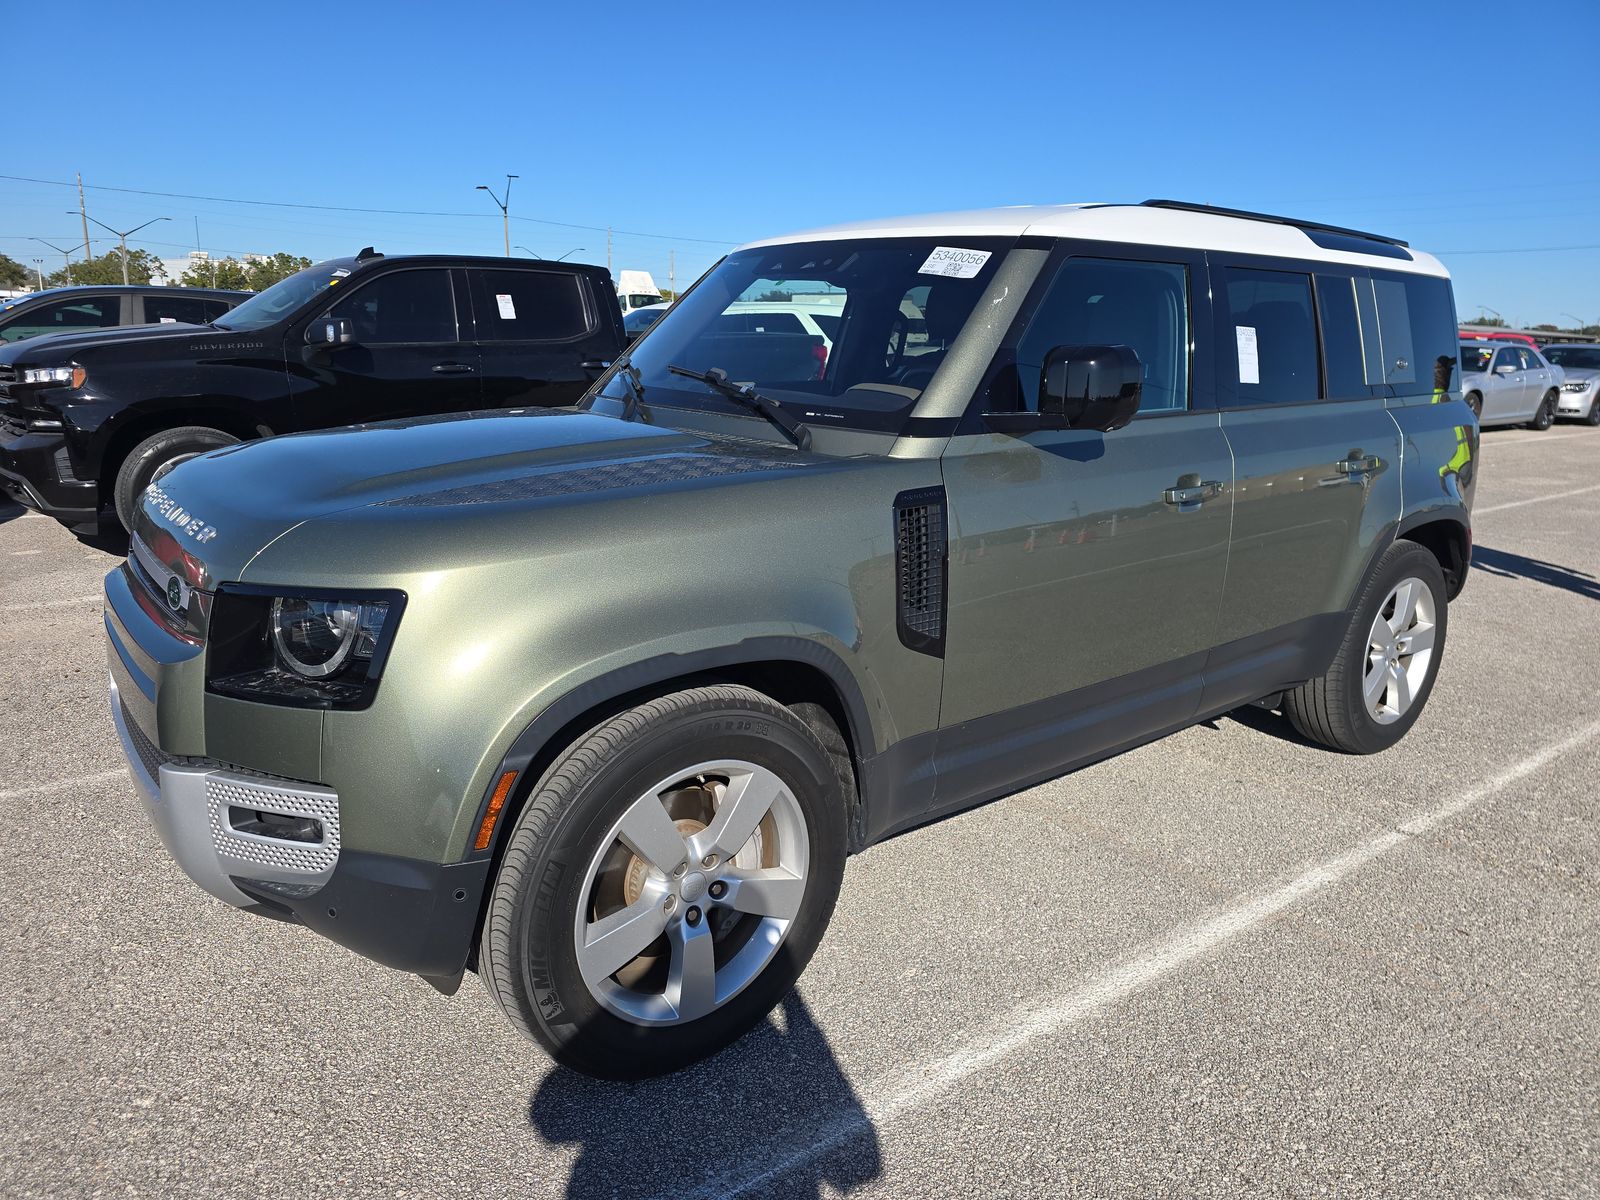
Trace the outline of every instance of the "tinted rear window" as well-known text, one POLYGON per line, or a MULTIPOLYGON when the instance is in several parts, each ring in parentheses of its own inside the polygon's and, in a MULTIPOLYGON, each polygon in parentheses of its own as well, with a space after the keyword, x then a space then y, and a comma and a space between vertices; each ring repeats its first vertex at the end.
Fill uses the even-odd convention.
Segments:
POLYGON ((1346 399, 1370 397, 1363 350, 1362 332, 1357 315, 1356 289, 1358 281, 1350 277, 1318 275, 1316 281, 1317 296, 1322 328, 1324 360, 1326 367, 1328 397, 1332 399, 1346 399))
POLYGON ((578 336, 588 331, 589 325, 579 278, 572 274, 547 271, 509 271, 483 270, 474 272, 477 288, 476 300, 478 337, 487 341, 526 340, 562 340, 578 336))

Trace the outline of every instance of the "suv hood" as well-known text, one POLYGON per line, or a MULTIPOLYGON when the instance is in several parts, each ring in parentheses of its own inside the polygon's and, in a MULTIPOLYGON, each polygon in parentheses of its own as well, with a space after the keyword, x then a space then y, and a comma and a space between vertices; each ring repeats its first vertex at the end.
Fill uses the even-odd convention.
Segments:
POLYGON ((460 512, 465 508, 520 509, 573 502, 595 494, 675 488, 718 477, 776 471, 821 469, 836 461, 781 445, 696 434, 572 410, 526 409, 417 419, 280 437, 219 450, 183 464, 147 491, 134 532, 147 547, 177 545, 189 583, 206 589, 218 581, 240 580, 254 554, 302 522, 368 506, 460 512))
POLYGON ((69 359, 84 351, 135 343, 147 345, 164 341, 186 348, 205 349, 214 341, 229 342, 247 340, 249 336, 203 326, 180 323, 122 326, 73 332, 47 333, 0 347, 0 364, 9 364, 24 360, 31 364, 41 360, 51 362, 69 359))

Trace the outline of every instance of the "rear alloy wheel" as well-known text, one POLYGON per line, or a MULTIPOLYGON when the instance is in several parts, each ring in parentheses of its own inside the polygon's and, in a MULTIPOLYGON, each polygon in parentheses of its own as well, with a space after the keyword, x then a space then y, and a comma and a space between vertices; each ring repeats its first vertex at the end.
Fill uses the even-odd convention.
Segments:
POLYGON ((809 960, 829 921, 842 875, 845 847, 843 799, 830 751, 795 713, 747 687, 721 685, 689 689, 634 708, 596 728, 555 761, 535 788, 510 834, 479 943, 479 971, 490 993, 514 1024, 566 1066, 604 1078, 642 1078, 675 1070, 721 1049, 759 1022, 782 998, 809 960))
POLYGON ((1327 747, 1351 753, 1375 753, 1395 744, 1417 720, 1431 691, 1443 653, 1448 615, 1444 576, 1435 555, 1416 543, 1399 540, 1383 555, 1364 588, 1335 659, 1326 674, 1284 694, 1284 709, 1300 734, 1327 747))
POLYGON ((1556 393, 1552 390, 1543 399, 1539 408, 1530 424, 1534 430, 1543 431, 1550 429, 1554 421, 1554 415, 1557 403, 1556 393))
POLYGON ((140 498, 150 484, 158 481, 182 463, 207 452, 238 443, 239 439, 216 429, 205 427, 180 427, 155 434, 136 445, 119 467, 113 490, 113 501, 117 517, 125 530, 131 533, 140 498))

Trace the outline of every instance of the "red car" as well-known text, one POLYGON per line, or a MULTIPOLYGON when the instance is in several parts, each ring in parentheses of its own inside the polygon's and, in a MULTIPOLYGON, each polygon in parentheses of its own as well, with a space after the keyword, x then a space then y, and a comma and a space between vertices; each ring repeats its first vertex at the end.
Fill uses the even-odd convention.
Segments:
POLYGON ((1501 340, 1518 342, 1538 349, 1538 342, 1530 335, 1512 332, 1472 331, 1463 329, 1459 331, 1461 340, 1501 340))

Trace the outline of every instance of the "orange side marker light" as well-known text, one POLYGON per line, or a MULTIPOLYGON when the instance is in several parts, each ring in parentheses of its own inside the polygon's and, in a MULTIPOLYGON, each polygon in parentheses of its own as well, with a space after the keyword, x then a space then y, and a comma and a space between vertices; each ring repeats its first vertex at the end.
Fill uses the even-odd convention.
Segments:
POLYGON ((503 810, 511 788, 517 776, 517 772, 509 771, 503 773, 491 797, 474 844, 475 851, 483 851, 488 849, 495 826, 503 810))

